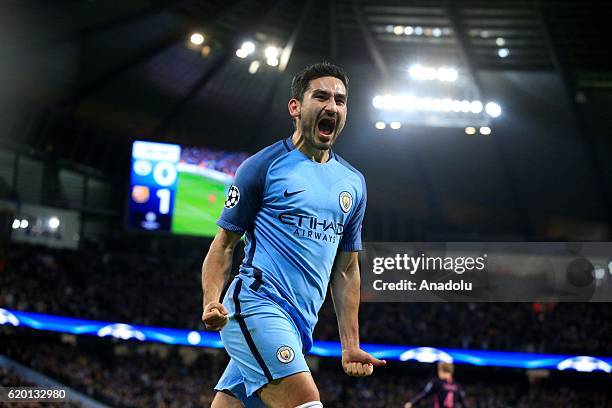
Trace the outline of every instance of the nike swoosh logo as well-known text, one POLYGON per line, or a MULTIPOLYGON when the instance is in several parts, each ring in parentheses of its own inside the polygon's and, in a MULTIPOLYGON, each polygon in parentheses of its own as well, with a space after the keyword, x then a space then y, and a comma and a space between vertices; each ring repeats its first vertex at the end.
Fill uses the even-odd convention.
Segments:
POLYGON ((301 190, 292 192, 288 192, 287 188, 284 192, 284 197, 290 197, 297 194, 305 191, 306 190, 301 190))

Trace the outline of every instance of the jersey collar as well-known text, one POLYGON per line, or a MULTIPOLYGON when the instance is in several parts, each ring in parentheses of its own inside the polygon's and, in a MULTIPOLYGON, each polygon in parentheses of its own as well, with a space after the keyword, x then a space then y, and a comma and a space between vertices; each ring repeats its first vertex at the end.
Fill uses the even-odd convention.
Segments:
MULTIPOLYGON (((289 137, 283 140, 283 142, 288 151, 294 150, 296 148, 292 140, 292 136, 289 136, 289 137)), ((335 155, 332 149, 330 149, 329 154, 330 155, 328 161, 328 162, 335 158, 335 155)))

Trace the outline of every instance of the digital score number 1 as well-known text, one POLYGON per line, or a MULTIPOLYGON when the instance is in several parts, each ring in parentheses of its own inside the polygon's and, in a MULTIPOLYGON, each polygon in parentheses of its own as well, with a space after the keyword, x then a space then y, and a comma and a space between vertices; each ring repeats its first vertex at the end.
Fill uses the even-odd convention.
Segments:
MULTIPOLYGON (((171 186, 176 181, 177 175, 177 171, 175 166, 173 163, 165 162, 160 162, 155 165, 153 173, 154 179, 158 186, 163 187, 171 186)), ((168 188, 162 188, 156 191, 156 195, 159 199, 159 214, 167 214, 170 212, 171 192, 168 188)))

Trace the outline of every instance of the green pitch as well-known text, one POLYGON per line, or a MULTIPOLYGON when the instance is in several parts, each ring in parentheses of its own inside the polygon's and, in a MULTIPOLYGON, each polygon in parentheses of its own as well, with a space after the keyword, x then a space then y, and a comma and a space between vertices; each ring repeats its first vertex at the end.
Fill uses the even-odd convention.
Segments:
POLYGON ((223 209, 225 200, 225 187, 223 183, 199 175, 183 172, 179 172, 171 229, 173 233, 214 237, 217 227, 215 223, 223 209))

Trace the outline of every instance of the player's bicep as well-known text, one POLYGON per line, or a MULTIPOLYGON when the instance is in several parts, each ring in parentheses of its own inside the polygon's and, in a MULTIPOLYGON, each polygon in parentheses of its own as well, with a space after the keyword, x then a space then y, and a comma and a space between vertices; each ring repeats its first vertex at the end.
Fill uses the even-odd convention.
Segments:
POLYGON ((334 261, 333 270, 339 272, 344 273, 352 269, 358 269, 358 252, 338 251, 334 261))
POLYGON ((225 230, 241 235, 252 225, 256 214, 260 207, 263 193, 263 181, 260 167, 254 158, 250 158, 243 163, 238 170, 233 185, 229 188, 223 211, 216 224, 225 230))
POLYGON ((213 245, 223 249, 233 250, 239 241, 241 237, 241 235, 235 232, 230 231, 220 227, 218 229, 213 241, 213 245))

